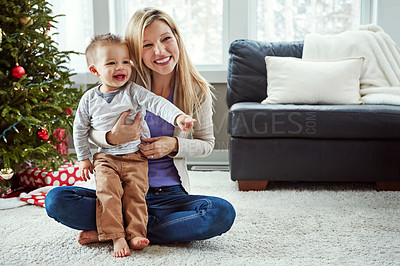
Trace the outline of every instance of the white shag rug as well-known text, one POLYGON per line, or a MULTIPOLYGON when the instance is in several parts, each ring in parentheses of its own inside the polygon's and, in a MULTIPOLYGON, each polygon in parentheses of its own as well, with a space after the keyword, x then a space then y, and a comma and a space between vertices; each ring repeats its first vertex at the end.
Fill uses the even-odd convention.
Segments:
POLYGON ((56 222, 47 216, 44 208, 30 205, 0 211, 0 265, 133 265, 297 265, 400 265, 400 192, 377 192, 374 186, 369 184, 325 183, 305 183, 295 184, 280 182, 272 183, 267 191, 257 192, 239 192, 236 182, 231 181, 228 172, 190 172, 193 194, 203 194, 223 197, 232 203, 236 210, 237 216, 232 228, 229 232, 213 239, 188 243, 167 245, 152 245, 125 258, 112 258, 112 243, 103 243, 84 246, 78 244, 76 240, 78 231, 66 227, 56 222))

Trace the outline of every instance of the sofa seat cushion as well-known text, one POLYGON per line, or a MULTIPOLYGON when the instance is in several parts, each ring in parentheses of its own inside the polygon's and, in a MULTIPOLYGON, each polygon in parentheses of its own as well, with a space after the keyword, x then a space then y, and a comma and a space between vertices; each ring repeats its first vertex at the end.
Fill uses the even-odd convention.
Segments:
POLYGON ((255 138, 306 138, 339 139, 400 139, 400 107, 388 105, 284 105, 280 104, 274 105, 268 105, 251 102, 235 103, 230 109, 228 120, 228 132, 232 137, 255 138))

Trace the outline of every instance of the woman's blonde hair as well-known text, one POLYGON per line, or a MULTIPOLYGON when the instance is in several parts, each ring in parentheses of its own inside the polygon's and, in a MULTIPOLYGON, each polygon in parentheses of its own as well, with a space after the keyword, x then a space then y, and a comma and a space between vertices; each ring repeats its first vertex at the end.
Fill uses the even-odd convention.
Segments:
POLYGON ((162 20, 169 26, 173 34, 176 39, 180 55, 175 70, 175 97, 176 101, 174 104, 184 112, 191 115, 197 115, 202 102, 206 99, 212 99, 214 96, 212 91, 212 87, 200 74, 195 68, 188 55, 178 29, 175 23, 169 15, 159 9, 151 8, 144 8, 136 12, 129 21, 126 31, 125 38, 128 44, 132 60, 137 71, 138 77, 136 77, 136 82, 140 83, 149 89, 151 82, 151 70, 145 66, 142 59, 143 49, 143 41, 144 31, 146 27, 156 20, 162 20))

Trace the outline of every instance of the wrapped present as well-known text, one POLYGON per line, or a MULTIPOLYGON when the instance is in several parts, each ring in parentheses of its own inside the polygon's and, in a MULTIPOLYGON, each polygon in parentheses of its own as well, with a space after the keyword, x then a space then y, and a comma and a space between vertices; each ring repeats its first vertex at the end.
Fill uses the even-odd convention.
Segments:
POLYGON ((47 194, 47 192, 37 192, 39 193, 27 194, 25 193, 21 194, 20 200, 26 202, 30 204, 36 205, 41 207, 45 207, 45 198, 47 194))
POLYGON ((47 186, 69 186, 73 185, 77 181, 83 181, 80 175, 79 170, 78 161, 73 164, 68 163, 59 167, 58 171, 49 171, 46 169, 34 168, 27 166, 23 168, 18 172, 19 180, 19 184, 23 186, 29 187, 33 187, 37 188, 47 186))

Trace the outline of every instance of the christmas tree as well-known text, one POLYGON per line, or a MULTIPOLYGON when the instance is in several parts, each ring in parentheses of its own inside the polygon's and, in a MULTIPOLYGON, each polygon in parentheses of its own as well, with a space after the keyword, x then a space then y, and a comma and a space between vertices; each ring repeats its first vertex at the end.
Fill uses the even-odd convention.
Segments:
POLYGON ((7 179, 13 176, 23 164, 34 164, 40 167, 51 169, 57 169, 59 165, 72 159, 74 155, 60 154, 57 150, 56 145, 63 141, 52 135, 56 130, 61 128, 65 129, 67 135, 72 133, 73 115, 72 111, 76 108, 82 93, 70 79, 73 74, 65 65, 69 60, 69 55, 75 52, 59 51, 51 37, 55 28, 57 15, 52 14, 51 5, 45 0, 0 0, 0 94, 0 183, 2 190, 7 186, 7 179))

